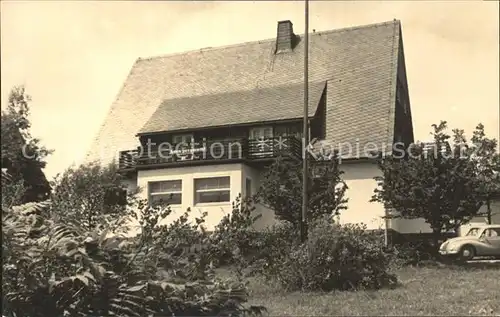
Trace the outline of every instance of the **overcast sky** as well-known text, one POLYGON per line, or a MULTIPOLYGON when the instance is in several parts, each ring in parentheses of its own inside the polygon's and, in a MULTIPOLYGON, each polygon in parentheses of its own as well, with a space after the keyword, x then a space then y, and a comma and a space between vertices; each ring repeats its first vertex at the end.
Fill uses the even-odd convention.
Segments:
MULTIPOLYGON (((33 134, 56 152, 49 158, 46 173, 50 178, 73 163, 82 159, 133 64, 138 57, 146 57, 207 47, 213 47, 275 37, 277 21, 290 19, 293 23, 296 33, 304 33, 303 1, 285 2, 204 2, 75 1, 71 2, 17 1, 1 1, 1 73, 2 107, 12 85, 24 85, 33 99, 32 108, 33 134)), ((367 1, 310 1, 310 28, 318 31, 388 21, 396 18, 402 21, 404 45, 415 136, 418 140, 429 139, 430 125, 442 119, 448 121, 451 127, 458 127, 470 132, 477 123, 483 122, 490 136, 499 138, 499 1, 389 1, 385 2, 367 1)))

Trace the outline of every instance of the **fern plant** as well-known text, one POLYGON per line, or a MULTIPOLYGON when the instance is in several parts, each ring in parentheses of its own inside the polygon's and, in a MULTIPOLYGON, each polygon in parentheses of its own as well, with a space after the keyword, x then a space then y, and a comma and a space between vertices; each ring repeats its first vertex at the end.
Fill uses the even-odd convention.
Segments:
MULTIPOLYGON (((79 227, 73 223, 62 223, 50 218, 50 202, 42 202, 3 209, 2 220, 3 293, 2 315, 11 317, 18 316, 34 317, 57 316, 194 316, 239 316, 260 314, 265 311, 263 307, 244 307, 247 297, 246 289, 241 282, 229 283, 217 280, 208 274, 189 275, 185 270, 190 268, 179 254, 169 253, 162 249, 153 247, 153 243, 168 240, 168 235, 180 235, 186 228, 186 221, 182 220, 167 228, 160 226, 150 226, 150 232, 142 232, 143 238, 132 239, 113 234, 108 230, 88 231, 85 226, 79 227), (163 259, 161 270, 154 268, 156 264, 151 259, 163 259)), ((208 269, 208 263, 197 261, 201 269, 208 269)))

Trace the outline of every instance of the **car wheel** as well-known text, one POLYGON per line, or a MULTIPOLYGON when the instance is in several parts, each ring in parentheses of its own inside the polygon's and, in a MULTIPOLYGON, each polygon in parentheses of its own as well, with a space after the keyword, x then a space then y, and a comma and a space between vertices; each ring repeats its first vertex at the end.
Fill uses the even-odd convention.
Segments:
POLYGON ((460 260, 465 261, 471 260, 473 259, 475 255, 475 251, 474 247, 467 245, 461 248, 459 255, 460 255, 460 260))

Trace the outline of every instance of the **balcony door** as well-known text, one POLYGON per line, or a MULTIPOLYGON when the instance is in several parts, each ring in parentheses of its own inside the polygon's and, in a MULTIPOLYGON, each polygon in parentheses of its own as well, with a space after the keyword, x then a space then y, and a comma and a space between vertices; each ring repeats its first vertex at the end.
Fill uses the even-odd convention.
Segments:
POLYGON ((183 161, 184 160, 191 160, 192 158, 191 144, 193 143, 193 134, 177 134, 179 135, 174 135, 172 138, 172 148, 173 152, 172 152, 176 158, 183 161))
POLYGON ((249 132, 250 146, 250 153, 254 156, 260 157, 264 157, 269 155, 272 156, 273 154, 273 126, 265 126, 263 127, 257 127, 251 128, 249 132))
POLYGON ((179 134, 173 136, 173 145, 174 145, 182 143, 191 144, 193 139, 193 135, 191 134, 179 134))

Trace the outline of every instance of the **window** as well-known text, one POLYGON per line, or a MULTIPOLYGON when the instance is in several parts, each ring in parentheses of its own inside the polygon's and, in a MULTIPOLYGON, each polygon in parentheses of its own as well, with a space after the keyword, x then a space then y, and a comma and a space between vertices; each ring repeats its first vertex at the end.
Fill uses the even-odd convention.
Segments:
POLYGON ((195 179, 195 203, 227 202, 231 201, 230 200, 230 177, 217 177, 213 178, 195 179))
POLYGON ((177 135, 174 135, 173 138, 173 145, 174 145, 182 143, 191 144, 193 139, 193 135, 191 134, 181 134, 177 135))
POLYGON ((479 232, 479 228, 474 228, 470 229, 468 233, 467 232, 466 236, 477 236, 479 232))
MULTIPOLYGON (((275 127, 275 131, 274 131, 277 136, 294 136, 300 138, 301 138, 302 132, 302 127, 299 123, 297 124, 279 125, 275 127)), ((310 126, 312 127, 315 125, 311 124, 310 126)))
POLYGON ((251 128, 249 132, 249 139, 251 140, 250 145, 250 151, 254 153, 251 153, 256 156, 265 156, 273 153, 273 128, 270 126, 266 127, 259 127, 251 128))
POLYGON ((246 178, 245 190, 246 192, 246 197, 249 198, 252 196, 252 185, 251 180, 250 178, 246 178))
POLYGON ((181 204, 182 200, 182 180, 170 180, 172 181, 150 182, 149 185, 149 203, 154 205, 157 204, 167 203, 171 205, 181 204))
POLYGON ((251 128, 249 134, 249 138, 253 140, 258 140, 272 138, 273 136, 273 129, 270 125, 265 127, 259 127, 251 128))
POLYGON ((490 238, 496 238, 500 236, 500 228, 489 228, 485 230, 483 234, 483 237, 490 238))

